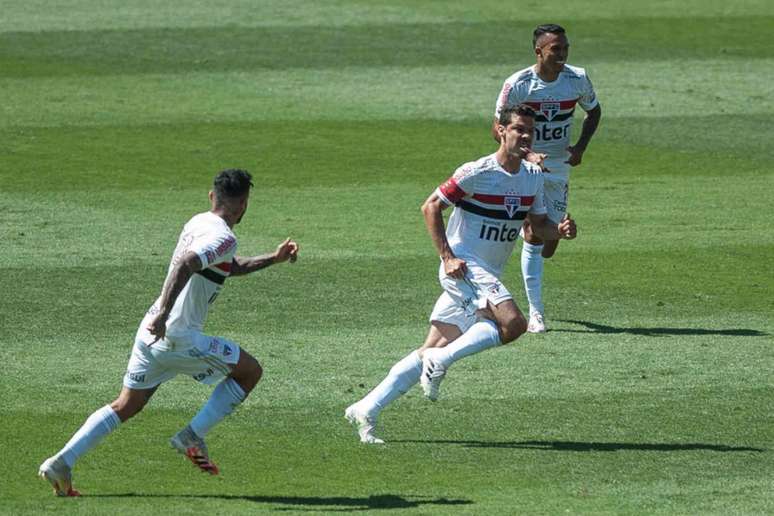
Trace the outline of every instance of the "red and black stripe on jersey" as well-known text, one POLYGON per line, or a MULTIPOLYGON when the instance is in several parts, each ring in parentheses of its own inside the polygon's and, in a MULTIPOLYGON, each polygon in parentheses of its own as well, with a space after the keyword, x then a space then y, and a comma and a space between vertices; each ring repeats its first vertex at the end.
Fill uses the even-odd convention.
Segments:
POLYGON ((202 269, 196 273, 211 281, 220 285, 224 284, 226 278, 229 276, 231 268, 231 263, 224 262, 202 269))
POLYGON ((578 99, 570 99, 572 100, 550 101, 552 100, 536 101, 529 101, 523 103, 534 109, 536 113, 535 121, 544 123, 547 122, 559 122, 571 118, 574 114, 575 106, 578 99), (550 120, 546 114, 546 110, 543 109, 543 104, 559 104, 557 112, 550 120))
POLYGON ((479 193, 474 193, 470 198, 465 199, 467 194, 459 186, 453 177, 443 183, 439 188, 444 197, 457 207, 465 211, 488 218, 500 220, 524 220, 534 201, 534 196, 504 195, 495 195, 479 193), (508 210, 508 203, 516 208, 508 210))

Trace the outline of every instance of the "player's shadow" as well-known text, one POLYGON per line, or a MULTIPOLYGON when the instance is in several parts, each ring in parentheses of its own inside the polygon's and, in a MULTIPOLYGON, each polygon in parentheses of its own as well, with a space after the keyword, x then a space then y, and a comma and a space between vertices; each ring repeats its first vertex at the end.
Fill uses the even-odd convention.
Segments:
POLYGON ((406 497, 392 494, 376 495, 365 497, 355 497, 333 496, 329 497, 301 496, 280 496, 211 494, 193 495, 125 493, 109 494, 85 495, 85 497, 100 498, 169 498, 194 499, 241 500, 258 503, 284 506, 274 510, 342 512, 350 512, 368 510, 382 510, 416 508, 429 505, 446 506, 468 505, 473 504, 472 500, 437 498, 416 496, 406 497))
POLYGON ((767 450, 762 448, 700 443, 632 443, 602 442, 547 441, 486 441, 464 440, 394 440, 390 442, 434 444, 452 444, 470 448, 532 449, 551 451, 590 452, 605 452, 626 451, 630 450, 668 452, 702 450, 717 452, 756 452, 761 453, 767 450))
POLYGON ((649 328, 637 327, 627 328, 604 325, 586 321, 557 319, 558 322, 570 323, 586 327, 588 329, 549 329, 553 332, 584 333, 611 334, 628 334, 645 336, 684 335, 694 336, 709 335, 741 336, 754 337, 766 336, 770 334, 758 330, 746 329, 713 329, 691 328, 678 328, 656 327, 649 328))

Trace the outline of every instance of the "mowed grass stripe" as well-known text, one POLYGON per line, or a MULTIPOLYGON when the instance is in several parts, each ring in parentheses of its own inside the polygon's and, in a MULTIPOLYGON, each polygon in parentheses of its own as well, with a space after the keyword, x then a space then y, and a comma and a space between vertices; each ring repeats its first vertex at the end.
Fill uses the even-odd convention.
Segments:
MULTIPOLYGON (((9 194, 0 196, 6 251, 0 260, 5 267, 28 267, 30 252, 39 253, 36 266, 88 266, 160 263, 169 257, 181 226, 196 212, 208 210, 206 194, 212 170, 190 163, 191 176, 156 175, 145 185, 155 188, 151 193, 132 183, 133 168, 143 168, 142 154, 131 158, 137 163, 125 163, 99 171, 57 168, 56 155, 52 153, 50 165, 30 173, 8 178, 9 194), (25 188, 39 188, 41 192, 22 194, 25 188), (62 184, 61 193, 48 193, 62 184)), ((592 247, 606 246, 609 238, 628 249, 647 252, 657 241, 660 249, 680 250, 687 234, 702 236, 688 247, 716 252, 715 246, 727 242, 745 246, 749 240, 748 223, 764 223, 767 203, 763 196, 748 196, 749 191, 767 191, 773 180, 754 162, 720 160, 715 156, 600 143, 589 152, 588 161, 573 174, 571 209, 581 225, 581 238, 566 247, 585 251, 592 247), (743 200, 748 212, 743 222, 728 219, 743 200), (671 176, 673 165, 680 164, 682 177, 671 176), (701 203, 695 204, 697 189, 701 192, 701 203)), ((245 254, 270 248, 289 234, 305 242, 305 255, 311 258, 388 258, 394 255, 422 256, 432 251, 418 208, 429 193, 462 162, 450 163, 436 172, 435 156, 419 153, 414 167, 414 156, 400 155, 400 149, 383 147, 384 164, 405 159, 413 165, 408 170, 389 163, 389 173, 373 173, 367 168, 353 168, 347 185, 339 188, 313 184, 322 181, 317 167, 299 171, 293 181, 310 186, 276 187, 286 169, 273 166, 247 166, 261 179, 248 215, 237 230, 245 254), (360 246, 352 247, 351 238, 356 238, 360 246), (362 180, 363 186, 352 186, 362 180)), ((772 245, 772 235, 763 232, 754 239, 760 245, 772 245)), ((325 167, 335 175, 335 161, 325 167)), ((21 168, 26 156, 20 155, 17 160, 21 168)), ((284 162, 284 156, 277 156, 277 164, 284 162)), ((10 164, 9 171, 22 169, 10 164)))
MULTIPOLYGON (((658 336, 673 312, 681 314, 674 333, 691 335, 691 317, 704 318, 743 310, 751 316, 772 311, 774 303, 764 294, 771 289, 770 268, 763 266, 774 245, 738 245, 735 252, 700 251, 689 246, 676 250, 616 250, 599 246, 581 250, 566 245, 562 259, 547 265, 546 301, 554 320, 589 321, 589 328, 573 327, 573 331, 599 328, 601 333, 616 333, 616 317, 632 318, 629 300, 641 297, 655 323, 649 324, 634 315, 643 336, 650 326, 658 336), (731 273, 743 256, 747 272, 743 282, 731 273), (584 317, 580 317, 578 302, 583 302, 584 317), (582 261, 585 275, 577 274, 582 261), (741 307, 738 298, 746 299, 741 307)), ((238 320, 257 331, 277 331, 277 319, 289 328, 330 327, 340 330, 375 329, 410 322, 423 323, 440 291, 435 278, 437 263, 428 249, 427 256, 395 256, 385 259, 348 258, 341 260, 307 259, 293 268, 270 270, 255 278, 229 280, 229 288, 212 312, 210 332, 224 331, 229 327, 228 321, 238 320), (386 261, 393 265, 386 271, 382 266, 386 261), (275 299, 274 290, 284 293, 275 299), (293 309, 303 305, 303 312, 293 309)), ((132 335, 146 309, 157 295, 166 263, 160 259, 154 266, 69 268, 47 268, 14 289, 25 300, 22 306, 9 297, 0 301, 4 313, 3 340, 6 346, 27 341, 26 334, 34 331, 36 339, 76 337, 82 330, 82 320, 93 314, 92 331, 101 336, 132 335), (115 292, 108 300, 98 295, 102 292, 115 292)), ((700 326, 730 336, 763 336, 772 334, 771 324, 751 324, 745 315, 734 324, 700 326)), ((520 304, 524 306, 518 263, 512 263, 504 277, 520 304)), ((5 269, 12 277, 29 276, 30 269, 5 269)), ((712 336, 713 331, 699 331, 694 334, 712 336)), ((12 288, 10 280, 3 280, 3 288, 12 288)))
MULTIPOLYGON (((259 3, 249 0, 204 3, 198 0, 178 0, 161 5, 151 0, 139 0, 126 4, 115 4, 104 10, 104 3, 92 0, 76 0, 60 6, 44 0, 31 0, 23 4, 8 2, 4 6, 4 16, 0 21, 0 32, 39 32, 57 30, 75 30, 156 28, 160 29, 226 26, 246 28, 316 26, 338 27, 381 24, 428 23, 463 21, 470 22, 500 22, 509 18, 513 24, 531 26, 557 19, 556 6, 540 4, 530 5, 528 10, 512 8, 496 0, 481 0, 475 4, 451 2, 416 2, 412 0, 385 1, 332 0, 319 3, 302 0, 265 0, 259 3)), ((757 14, 763 16, 774 15, 771 3, 766 0, 746 0, 738 5, 719 0, 686 0, 678 4, 668 0, 656 0, 648 4, 624 3, 614 1, 578 0, 571 14, 561 13, 559 22, 566 23, 578 20, 629 18, 652 18, 654 11, 661 17, 683 17, 687 13, 698 19, 757 14)))
MULTIPOLYGON (((653 327, 651 336, 574 332, 580 327, 560 321, 551 326, 557 333, 549 338, 530 335, 457 367, 443 395, 447 405, 455 406, 477 400, 485 404, 500 401, 515 405, 562 402, 578 398, 599 398, 635 396, 653 397, 642 405, 657 410, 698 397, 707 399, 705 406, 686 407, 686 412, 676 412, 673 418, 707 413, 711 404, 717 418, 733 418, 736 411, 745 417, 734 425, 750 425, 740 437, 747 436, 745 442, 763 442, 766 431, 755 423, 774 418, 767 395, 774 386, 761 362, 772 360, 771 335, 733 335, 724 329, 653 327), (764 402, 751 404, 746 399, 756 399, 764 402)), ((325 404, 331 412, 364 395, 385 376, 394 362, 420 345, 427 325, 410 320, 403 327, 379 328, 367 333, 346 328, 303 335, 288 332, 262 333, 271 325, 243 324, 238 332, 222 332, 260 360, 267 373, 258 396, 248 402, 246 406, 277 407, 300 407, 309 411, 314 404, 325 404), (354 356, 369 356, 368 360, 356 368, 341 368, 342 355, 329 350, 345 348, 354 356), (303 383, 280 372, 289 370, 306 371, 311 369, 326 370, 326 375, 308 375, 303 383)), ((18 386, 6 394, 7 411, 59 412, 55 407, 37 405, 46 400, 48 386, 57 385, 58 396, 87 400, 116 395, 133 342, 133 331, 127 335, 84 339, 79 346, 64 345, 69 336, 12 350, 17 359, 6 368, 6 378, 18 386), (35 378, 24 377, 35 364, 31 353, 40 354, 55 348, 62 356, 56 363, 40 364, 35 378)), ((181 405, 197 407, 210 391, 183 374, 176 385, 165 389, 155 406, 162 409, 181 405)), ((682 426, 669 423, 645 428, 666 435, 682 426)), ((651 322, 643 320, 629 323, 633 332, 651 322)), ((407 400, 423 400, 419 387, 409 394, 407 400)), ((401 419, 399 409, 386 412, 391 420, 401 419)), ((497 418, 488 425, 509 425, 508 419, 497 418)))
MULTIPOLYGON (((507 34, 511 46, 529 55, 532 24, 504 21, 369 25, 338 27, 268 27, 252 28, 226 27, 179 29, 174 28, 101 31, 64 31, 0 33, 0 63, 3 77, 88 76, 122 73, 164 73, 267 69, 316 69, 367 66, 498 64, 504 61, 502 46, 492 44, 492 34, 507 34)), ((667 59, 701 59, 736 56, 752 60, 770 57, 774 54, 768 38, 774 16, 746 16, 698 19, 685 17, 578 20, 568 26, 578 50, 573 55, 583 62, 644 62, 667 59)))
MULTIPOLYGON (((109 75, 94 78, 64 77, 37 79, 0 79, 6 98, 0 128, 76 126, 133 126, 204 123, 318 120, 364 122, 375 120, 408 121, 418 119, 464 121, 482 119, 486 131, 494 112, 495 99, 506 77, 533 62, 533 58, 525 52, 522 58, 503 60, 494 66, 474 65, 365 67, 313 70, 273 70, 234 72, 196 72, 175 74, 109 75)), ((689 124, 691 118, 718 115, 770 116, 774 112, 774 59, 762 58, 754 62, 741 62, 731 58, 652 61, 625 68, 613 63, 589 63, 573 56, 571 62, 586 66, 604 109, 603 129, 608 120, 619 118, 678 118, 689 124), (700 84, 725 84, 734 83, 734 88, 715 88, 707 93, 700 84)), ((735 127, 729 132, 734 133, 744 129, 735 127)), ((762 130, 756 122, 754 130, 762 130)))
MULTIPOLYGON (((298 418, 299 411, 274 410, 270 418, 264 410, 245 407, 233 417, 228 436, 219 431, 212 434, 210 446, 214 455, 216 449, 225 474, 235 479, 219 489, 220 494, 256 494, 256 502, 273 494, 330 496, 340 489, 353 498, 361 491, 348 485, 345 476, 357 472, 359 478, 379 477, 383 484, 402 493, 442 493, 456 489, 456 497, 475 501, 477 507, 506 502, 516 494, 540 508, 549 503, 543 497, 578 504, 578 492, 584 485, 589 494, 584 503, 600 504, 596 498, 617 495, 619 505, 633 503, 630 497, 661 488, 680 496, 683 503, 695 503, 696 490, 713 496, 732 490, 729 483, 740 483, 735 489, 758 488, 763 484, 758 472, 764 471, 771 453, 756 451, 742 440, 729 434, 717 435, 702 431, 703 414, 688 412, 680 420, 698 429, 693 435, 661 435, 641 431, 650 417, 670 417, 676 407, 667 404, 654 408, 645 397, 596 401, 580 397, 548 405, 523 400, 516 410, 509 402, 489 401, 463 412, 450 405, 436 407, 431 418, 423 400, 403 400, 400 413, 391 418, 389 428, 396 440, 388 450, 350 449, 351 431, 338 421, 340 417, 309 406, 308 417, 294 425, 299 434, 287 432, 288 423, 298 418), (417 454, 427 454, 458 473, 440 478, 432 490, 418 483, 430 471, 420 464, 409 470, 400 466, 417 454), (489 493, 488 488, 471 486, 470 481, 482 481, 476 471, 483 462, 492 466, 490 470, 514 489, 489 493), (623 427, 612 427, 602 418, 591 424, 579 407, 586 407, 606 416, 614 405, 623 427), (297 475, 308 468, 329 470, 325 488, 300 481, 297 475), (515 411, 512 426, 489 425, 490 418, 474 420, 479 414, 515 411), (261 457, 262 471, 260 486, 248 480, 254 473, 249 461, 239 460, 246 455, 261 457), (707 463, 748 474, 728 474, 722 482, 711 469, 695 469, 707 463), (300 447, 295 439, 300 433, 320 444, 316 447, 300 447), (282 458, 270 450, 277 448, 293 451, 282 458), (468 429, 465 433, 453 429, 463 420, 468 429), (239 449, 227 445, 234 439, 244 443, 239 449), (663 470, 671 471, 671 482, 664 481, 663 470), (544 467, 545 461, 553 463, 550 470, 544 467)), ((185 417, 178 411, 158 411, 150 412, 120 430, 123 442, 143 451, 135 458, 143 464, 143 475, 187 474, 172 452, 166 449, 165 439, 185 417)), ((109 478, 120 473, 124 489, 151 495, 157 490, 145 488, 135 465, 114 459, 123 449, 113 437, 81 463, 79 473, 80 484, 94 493, 117 493, 109 478)), ((209 493, 212 488, 201 476, 188 475, 187 484, 172 492, 165 488, 157 493, 173 497, 191 492, 209 493)), ((44 448, 48 443, 32 439, 32 444, 44 448)), ((75 425, 76 417, 68 416, 65 423, 75 425)), ((83 503, 100 503, 100 499, 85 499, 83 503)))

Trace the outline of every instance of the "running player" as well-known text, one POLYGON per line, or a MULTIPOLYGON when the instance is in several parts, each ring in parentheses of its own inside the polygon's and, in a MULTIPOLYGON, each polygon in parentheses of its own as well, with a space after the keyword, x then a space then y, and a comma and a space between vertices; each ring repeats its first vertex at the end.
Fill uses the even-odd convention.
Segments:
POLYGON ((257 360, 235 343, 224 338, 207 336, 202 333, 209 306, 218 295, 228 277, 247 274, 277 263, 296 260, 299 246, 288 238, 272 253, 251 257, 236 256, 237 242, 232 228, 240 222, 247 208, 252 176, 247 171, 230 168, 219 173, 209 194, 211 210, 194 216, 184 227, 177 243, 160 296, 149 309, 138 330, 120 394, 116 400, 94 412, 58 453, 43 462, 38 474, 50 482, 58 496, 79 496, 72 486, 72 469, 76 461, 121 424, 141 411, 160 384, 180 374, 189 375, 199 382, 217 385, 208 401, 184 429, 171 438, 170 445, 189 459, 201 470, 216 475, 219 468, 210 460, 204 439, 211 428, 234 410, 245 398, 260 379, 263 371, 257 360))
POLYGON ((527 322, 499 278, 512 251, 524 219, 529 221, 535 233, 545 239, 575 238, 576 234, 575 222, 567 217, 558 224, 547 219, 543 196, 543 174, 539 166, 525 160, 533 140, 535 112, 525 104, 500 110, 497 128, 500 144, 496 153, 463 165, 424 202, 422 212, 433 243, 441 258, 439 278, 444 291, 437 301, 430 317, 430 329, 423 346, 413 351, 394 365, 385 379, 363 398, 346 409, 345 416, 357 429, 362 443, 379 444, 385 442, 373 434, 376 421, 381 410, 420 381, 425 395, 431 400, 437 400, 441 381, 450 365, 464 357, 516 339, 526 331, 527 322), (445 229, 442 211, 451 205, 455 206, 445 229))
MULTIPOLYGON (((544 164, 549 173, 545 175, 544 194, 549 220, 560 222, 567 212, 569 169, 581 164, 583 155, 600 121, 601 109, 592 85, 584 69, 566 64, 570 44, 563 29, 560 25, 548 24, 538 26, 533 32, 533 46, 536 57, 536 64, 515 73, 506 80, 497 101, 492 133, 494 138, 499 141, 497 128, 499 114, 504 107, 524 103, 536 110, 534 152, 547 155, 544 164), (571 125, 576 104, 586 111, 580 136, 575 145, 570 145, 571 125)), ((546 331, 542 293, 543 259, 552 257, 558 245, 558 240, 542 238, 533 231, 528 220, 523 227, 524 243, 521 256, 522 273, 530 311, 528 331, 532 333, 542 333, 546 331)))

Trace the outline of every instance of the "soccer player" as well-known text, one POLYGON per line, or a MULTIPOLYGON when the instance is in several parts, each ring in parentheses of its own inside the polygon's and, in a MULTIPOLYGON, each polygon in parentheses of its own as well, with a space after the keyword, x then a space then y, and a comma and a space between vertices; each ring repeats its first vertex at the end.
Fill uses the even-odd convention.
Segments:
MULTIPOLYGON (((567 212, 569 169, 581 164, 583 155, 600 121, 601 109, 592 85, 584 69, 566 64, 570 44, 564 30, 560 25, 549 24, 538 26, 533 32, 533 46, 536 57, 536 64, 515 73, 506 79, 497 101, 492 133, 494 138, 499 141, 497 126, 500 112, 506 107, 524 103, 536 110, 534 151, 546 155, 544 166, 551 172, 544 177, 544 195, 549 220, 560 222, 567 212), (586 111, 580 136, 575 145, 570 145, 571 124, 576 103, 586 111)), ((522 274, 529 305, 528 333, 542 333, 546 331, 542 293, 543 260, 554 256, 559 240, 543 238, 534 231, 528 219, 523 228, 524 242, 521 255, 522 274)))
POLYGON ((160 295, 147 312, 138 330, 120 394, 115 401, 95 411, 58 453, 44 461, 38 474, 50 482, 58 496, 79 496, 72 486, 71 471, 77 460, 123 423, 141 411, 161 383, 183 373, 204 384, 217 384, 210 398, 185 428, 171 438, 170 445, 192 461, 200 470, 216 475, 219 468, 210 460, 204 439, 212 427, 233 411, 245 398, 260 379, 263 370, 257 360, 235 343, 224 338, 208 336, 202 333, 209 306, 216 299, 228 277, 247 274, 281 262, 296 260, 299 248, 296 242, 288 238, 272 253, 251 257, 237 256, 237 239, 231 229, 241 221, 247 208, 252 178, 248 171, 228 168, 217 175, 209 195, 211 210, 194 216, 182 230, 160 295))
POLYGON ((422 212, 432 241, 441 259, 439 278, 443 291, 430 316, 430 329, 423 346, 413 351, 394 365, 385 379, 363 398, 346 409, 345 416, 357 429, 362 443, 379 444, 385 442, 373 434, 378 415, 388 404, 406 392, 419 381, 426 397, 434 401, 438 398, 440 384, 450 366, 464 357, 514 340, 526 331, 527 323, 509 292, 499 279, 515 244, 523 221, 529 221, 534 233, 545 239, 576 238, 576 228, 573 220, 568 217, 557 223, 547 218, 543 197, 544 175, 539 166, 525 160, 533 140, 535 113, 528 105, 501 108, 497 130, 501 145, 495 153, 463 165, 423 203, 422 212), (442 212, 452 204, 454 208, 445 229, 442 212))

